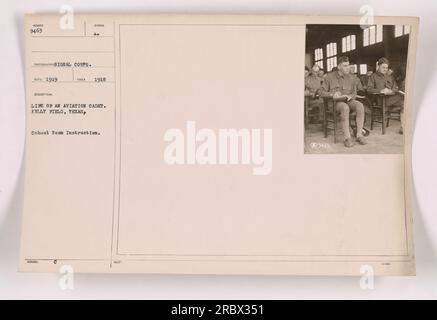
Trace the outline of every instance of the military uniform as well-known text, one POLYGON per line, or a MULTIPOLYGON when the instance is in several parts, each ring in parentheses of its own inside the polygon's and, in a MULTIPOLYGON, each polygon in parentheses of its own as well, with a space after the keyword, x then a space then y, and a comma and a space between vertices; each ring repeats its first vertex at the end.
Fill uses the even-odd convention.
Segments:
POLYGON ((355 99, 357 95, 357 91, 362 89, 360 80, 354 74, 341 74, 339 71, 329 72, 325 78, 321 90, 323 96, 332 96, 335 92, 339 92, 343 95, 347 95, 352 98, 348 101, 335 101, 335 110, 340 113, 341 125, 345 139, 350 139, 349 118, 350 111, 354 111, 356 114, 357 134, 357 138, 361 138, 364 124, 364 108, 363 104, 355 99))
MULTIPOLYGON (((374 72, 369 78, 367 86, 367 92, 372 93, 380 93, 385 88, 391 89, 392 91, 397 92, 399 89, 397 84, 392 75, 385 75, 379 72, 374 72)), ((403 113, 404 97, 398 94, 393 95, 388 95, 386 98, 386 107, 391 108, 399 108, 403 113)))

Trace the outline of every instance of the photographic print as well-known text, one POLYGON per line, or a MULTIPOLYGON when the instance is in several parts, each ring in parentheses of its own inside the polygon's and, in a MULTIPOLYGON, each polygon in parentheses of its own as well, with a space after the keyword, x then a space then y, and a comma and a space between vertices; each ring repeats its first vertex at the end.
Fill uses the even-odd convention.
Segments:
POLYGON ((405 88, 410 26, 406 25, 307 25, 306 37, 304 109, 305 135, 305 153, 337 153, 402 154, 404 145, 403 132, 405 88))

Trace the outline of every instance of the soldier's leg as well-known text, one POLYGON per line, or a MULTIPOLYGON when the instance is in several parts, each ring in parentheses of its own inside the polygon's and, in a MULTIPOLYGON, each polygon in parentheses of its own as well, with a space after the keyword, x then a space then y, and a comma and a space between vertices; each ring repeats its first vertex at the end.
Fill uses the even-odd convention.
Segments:
POLYGON ((400 109, 400 115, 401 131, 403 130, 404 124, 404 97, 399 95, 396 95, 399 97, 397 102, 396 103, 396 107, 397 105, 400 109))
POLYGON ((321 121, 323 121, 324 115, 324 104, 323 99, 320 98, 316 101, 318 101, 319 113, 320 122, 321 121))
POLYGON ((357 134, 357 138, 362 137, 364 122, 365 112, 364 105, 360 102, 356 100, 352 100, 348 102, 350 109, 350 110, 355 112, 356 114, 357 134))
POLYGON ((336 111, 340 113, 340 116, 341 126, 344 133, 344 140, 349 139, 351 138, 349 128, 349 112, 350 110, 348 105, 344 102, 337 102, 335 107, 336 111))

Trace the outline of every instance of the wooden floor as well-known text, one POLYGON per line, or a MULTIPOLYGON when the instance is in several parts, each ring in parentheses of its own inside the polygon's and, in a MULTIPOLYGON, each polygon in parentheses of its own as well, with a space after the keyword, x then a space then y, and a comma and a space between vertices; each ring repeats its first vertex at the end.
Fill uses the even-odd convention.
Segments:
MULTIPOLYGON (((357 154, 396 154, 403 153, 403 135, 399 134, 400 122, 395 120, 391 120, 389 126, 386 130, 385 136, 381 134, 381 124, 379 123, 374 124, 374 129, 371 131, 369 136, 365 137, 367 145, 362 145, 356 144, 351 148, 346 148, 343 143, 343 133, 341 129, 338 130, 337 135, 337 142, 335 145, 334 142, 333 130, 328 130, 328 137, 325 139, 322 131, 322 124, 309 124, 305 131, 305 153, 318 154, 334 154, 338 153, 357 154)), ((370 130, 370 117, 366 117, 367 121, 364 127, 370 130)))

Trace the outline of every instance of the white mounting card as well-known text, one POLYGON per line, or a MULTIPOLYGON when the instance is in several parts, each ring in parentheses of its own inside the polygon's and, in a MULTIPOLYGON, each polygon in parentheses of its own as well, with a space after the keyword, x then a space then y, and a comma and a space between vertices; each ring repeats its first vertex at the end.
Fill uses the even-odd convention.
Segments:
POLYGON ((210 274, 333 275, 359 275, 368 269, 377 275, 415 275, 415 268, 412 230, 411 175, 412 103, 418 22, 415 17, 375 17, 374 25, 363 27, 360 17, 265 15, 29 14, 25 18, 26 119, 25 189, 20 270, 28 272, 57 272, 66 264, 78 272, 210 274), (343 111, 350 117, 352 147, 345 147, 346 131, 342 130, 346 120, 343 111), (372 84, 378 91, 379 79, 385 87, 392 86, 393 93, 372 92, 372 84), (391 108, 394 97, 403 104, 401 109, 391 108), (389 60, 387 74, 379 58, 389 60), (311 92, 311 81, 315 79, 317 93, 311 92), (357 130, 364 120, 363 139, 357 130), (339 90, 346 100, 336 99, 339 90), (404 79, 397 69, 403 66, 404 79))

